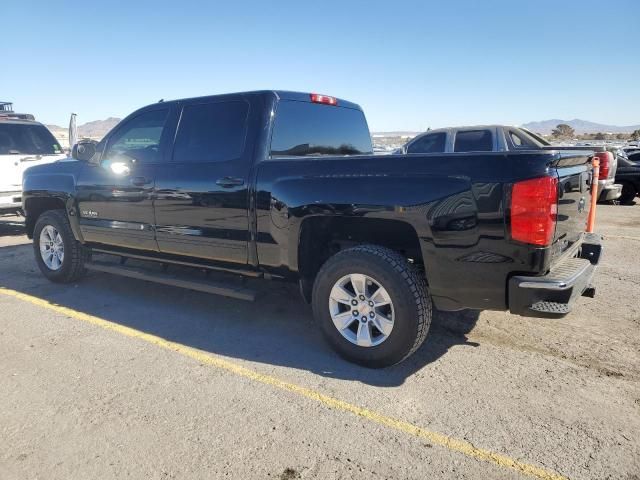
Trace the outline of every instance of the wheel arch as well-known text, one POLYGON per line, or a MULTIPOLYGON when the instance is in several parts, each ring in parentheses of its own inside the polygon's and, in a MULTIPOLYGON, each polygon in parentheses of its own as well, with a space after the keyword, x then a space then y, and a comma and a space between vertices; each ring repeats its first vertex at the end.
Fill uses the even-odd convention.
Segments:
POLYGON ((74 201, 69 196, 28 196, 23 202, 25 218, 25 227, 28 238, 32 239, 35 226, 38 219, 43 213, 53 210, 64 210, 69 219, 72 231, 77 241, 82 241, 82 237, 80 231, 79 226, 75 212, 74 201), (72 211, 75 215, 69 215, 72 211))
POLYGON ((300 223, 296 260, 302 293, 305 300, 310 301, 313 283, 317 274, 322 266, 327 260, 340 251, 357 245, 370 244, 388 248, 400 254, 422 271, 424 267, 423 255, 418 234, 413 225, 406 221, 395 219, 368 217, 336 216, 308 216, 300 223))

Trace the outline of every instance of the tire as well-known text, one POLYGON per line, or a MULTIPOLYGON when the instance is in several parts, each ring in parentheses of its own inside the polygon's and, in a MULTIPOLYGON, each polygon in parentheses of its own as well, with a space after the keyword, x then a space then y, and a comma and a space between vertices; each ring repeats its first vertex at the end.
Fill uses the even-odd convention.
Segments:
POLYGON ((619 203, 626 205, 632 204, 635 198, 638 193, 635 188, 634 185, 628 182, 623 182, 622 194, 619 199, 619 203))
POLYGON ((69 283, 77 280, 85 274, 84 263, 87 257, 86 249, 75 239, 68 219, 65 210, 51 210, 43 213, 36 222, 33 237, 33 245, 35 257, 39 268, 45 277, 54 283, 69 283), (53 258, 41 252, 41 238, 43 234, 43 230, 47 230, 43 237, 49 240, 51 232, 55 232, 59 235, 54 235, 56 240, 62 240, 56 243, 56 247, 62 243, 62 261, 57 261, 48 266, 46 258, 53 258))
POLYGON ((322 266, 314 282, 312 302, 315 319, 332 348, 342 357, 349 361, 370 368, 383 368, 401 362, 417 350, 426 338, 432 317, 432 304, 424 278, 405 258, 390 249, 373 245, 363 245, 344 250, 334 255, 322 266), (390 301, 388 306, 367 309, 368 300, 351 307, 353 301, 359 299, 359 295, 336 302, 334 292, 357 293, 350 279, 354 274, 358 284, 365 286, 364 298, 374 300, 379 287, 390 301), (387 323, 382 326, 391 329, 386 336, 378 327, 380 308, 388 310, 381 312, 387 323), (365 341, 360 344, 361 327, 366 332, 363 336, 365 341), (344 323, 338 322, 334 325, 334 317, 344 318, 344 323), (336 324, 344 325, 350 323, 340 331, 336 324), (373 309, 372 319, 365 322, 365 317, 370 316, 373 309), (360 277, 366 278, 366 285, 361 282, 360 277), (348 313, 354 314, 354 320, 350 320, 348 313))

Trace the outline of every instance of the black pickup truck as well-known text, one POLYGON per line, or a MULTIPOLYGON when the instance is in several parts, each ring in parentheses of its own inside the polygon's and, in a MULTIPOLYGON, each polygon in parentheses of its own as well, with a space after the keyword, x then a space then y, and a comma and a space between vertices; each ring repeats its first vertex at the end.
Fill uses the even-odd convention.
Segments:
POLYGON ((384 367, 403 360, 418 348, 427 335, 433 310, 490 309, 537 317, 559 317, 568 313, 577 296, 594 296, 591 280, 602 249, 599 235, 584 233, 590 201, 591 154, 579 151, 531 150, 374 156, 367 123, 359 105, 324 95, 274 91, 261 91, 170 101, 146 106, 127 117, 98 144, 79 144, 73 151, 76 160, 28 168, 23 179, 23 207, 37 262, 44 275, 53 281, 72 282, 91 269, 236 296, 245 293, 218 286, 208 290, 199 274, 207 269, 299 282, 302 294, 313 306, 315 318, 331 345, 346 359, 371 367, 384 367), (130 258, 150 261, 158 267, 145 273, 122 263, 130 258), (194 266, 193 278, 176 278, 170 272, 194 266), (110 264, 97 257, 122 259, 110 264))

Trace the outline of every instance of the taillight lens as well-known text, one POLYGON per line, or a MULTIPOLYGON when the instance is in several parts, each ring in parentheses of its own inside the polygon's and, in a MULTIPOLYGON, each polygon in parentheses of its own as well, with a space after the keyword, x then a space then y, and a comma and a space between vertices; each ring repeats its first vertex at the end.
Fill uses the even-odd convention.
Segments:
POLYGON ((311 102, 316 103, 326 104, 328 105, 337 106, 337 99, 334 97, 319 94, 311 93, 310 96, 311 102))
POLYGON ((602 180, 607 179, 609 175, 611 166, 613 159, 613 153, 606 151, 608 152, 599 152, 593 155, 599 159, 599 179, 602 180))
POLYGON ((554 232, 557 212, 558 190, 558 181, 556 177, 542 177, 515 183, 512 190, 511 201, 511 235, 513 239, 526 243, 539 246, 546 246, 551 244, 554 232))

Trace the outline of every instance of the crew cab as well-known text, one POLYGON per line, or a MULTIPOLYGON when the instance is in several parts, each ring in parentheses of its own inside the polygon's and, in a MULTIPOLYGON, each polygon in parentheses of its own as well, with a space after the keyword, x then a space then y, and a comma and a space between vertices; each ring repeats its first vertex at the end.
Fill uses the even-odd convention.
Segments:
POLYGON ((559 317, 568 314, 577 297, 593 294, 592 277, 601 252, 601 237, 584 232, 590 202, 591 152, 531 148, 505 152, 447 152, 374 156, 366 119, 359 105, 331 96, 279 91, 260 91, 160 102, 140 109, 121 121, 99 144, 79 143, 72 154, 78 161, 33 167, 25 171, 23 200, 27 234, 32 238, 36 261, 43 274, 54 282, 74 282, 89 269, 250 299, 248 291, 218 284, 210 286, 201 271, 219 270, 249 276, 297 282, 327 340, 342 357, 369 367, 383 367, 399 362, 415 351, 427 336, 433 307, 443 310, 478 309, 506 310, 524 316, 559 317), (162 270, 128 265, 128 259, 164 266, 162 270), (189 277, 183 276, 184 267, 195 267, 189 277))
POLYGON ((33 115, 14 112, 10 102, 0 102, 0 215, 13 215, 21 212, 21 183, 23 171, 29 166, 53 162, 67 157, 58 142, 46 127, 34 119, 33 115))
POLYGON ((617 157, 602 146, 554 146, 539 136, 522 127, 498 125, 479 125, 431 130, 415 137, 402 147, 398 153, 442 153, 465 152, 510 152, 536 149, 551 150, 576 150, 592 151, 599 160, 600 166, 598 181, 598 202, 616 201, 622 195, 622 185, 615 182, 617 166, 617 157))

